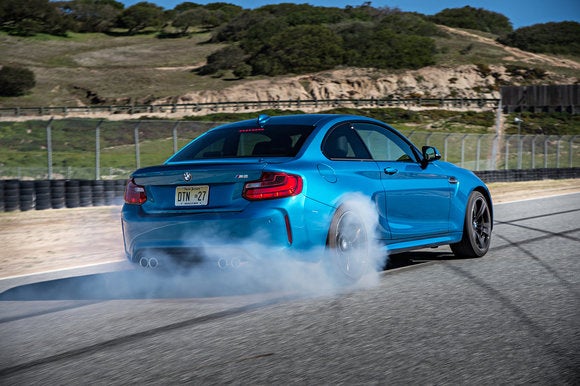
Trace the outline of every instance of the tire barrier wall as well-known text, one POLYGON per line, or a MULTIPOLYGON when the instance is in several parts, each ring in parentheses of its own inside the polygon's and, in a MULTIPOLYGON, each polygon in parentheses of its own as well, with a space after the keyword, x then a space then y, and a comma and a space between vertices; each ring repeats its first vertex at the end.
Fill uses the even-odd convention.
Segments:
POLYGON ((126 180, 121 179, 117 180, 0 180, 0 212, 4 212, 53 209, 84 207, 122 204, 126 180))
MULTIPOLYGON (((117 180, 38 180, 34 181, 24 180, 0 180, 0 212, 38 210, 110 205, 122 205, 126 179, 117 180)), ((580 168, 550 168, 546 169, 525 169, 482 171, 473 172, 486 183, 528 181, 552 179, 569 179, 580 178, 580 168)))
POLYGON ((549 168, 545 169, 520 169, 504 170, 482 171, 475 171, 474 173, 486 183, 499 182, 509 182, 528 181, 554 179, 573 179, 580 178, 580 168, 549 168))

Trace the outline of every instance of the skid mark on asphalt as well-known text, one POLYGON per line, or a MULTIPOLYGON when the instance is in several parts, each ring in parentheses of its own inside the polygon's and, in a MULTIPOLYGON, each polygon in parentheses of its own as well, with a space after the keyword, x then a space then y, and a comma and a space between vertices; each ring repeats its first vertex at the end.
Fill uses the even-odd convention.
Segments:
POLYGON ((113 339, 46 357, 18 365, 0 369, 0 377, 5 377, 17 373, 29 370, 36 367, 52 363, 93 354, 105 350, 137 341, 160 334, 215 321, 219 319, 227 318, 268 307, 274 305, 288 302, 301 298, 298 296, 284 296, 218 312, 147 330, 127 335, 113 339))
POLYGON ((539 215, 530 216, 513 220, 505 221, 500 221, 496 220, 494 223, 494 226, 499 225, 504 225, 518 227, 523 229, 541 232, 547 234, 548 237, 553 236, 558 237, 562 237, 574 241, 580 242, 580 238, 576 237, 568 236, 569 233, 574 233, 580 230, 580 228, 575 229, 562 232, 554 232, 544 229, 518 224, 516 223, 524 221, 539 219, 573 213, 580 212, 580 209, 571 209, 573 210, 562 211, 539 215))
POLYGON ((61 306, 48 309, 40 310, 19 315, 10 317, 2 318, 0 320, 0 324, 11 322, 44 315, 60 312, 68 310, 75 309, 87 306, 96 304, 101 302, 90 301, 92 302, 85 302, 66 305, 61 306))
POLYGON ((537 215, 531 216, 503 222, 501 221, 496 221, 495 224, 512 223, 522 221, 549 217, 556 216, 564 214, 568 214, 578 212, 580 212, 580 208, 576 209, 572 209, 564 211, 547 213, 548 214, 537 215))
POLYGON ((490 248, 490 251, 498 251, 527 244, 534 242, 541 241, 549 239, 556 237, 560 237, 568 239, 576 240, 577 239, 567 235, 572 234, 579 232, 580 228, 575 228, 567 231, 555 233, 548 231, 537 229, 535 230, 545 233, 549 233, 545 235, 527 239, 521 242, 514 242, 494 232, 493 236, 501 239, 507 242, 507 244, 490 248))
POLYGON ((473 283, 489 294, 491 298, 496 299, 501 305, 512 313, 520 322, 522 326, 525 326, 529 334, 534 338, 553 356, 553 360, 556 365, 562 368, 562 373, 573 383, 578 380, 579 372, 577 366, 574 362, 575 354, 559 347, 556 340, 550 332, 537 323, 529 316, 515 303, 505 295, 483 279, 468 271, 456 265, 450 264, 445 264, 445 268, 449 269, 473 283))
POLYGON ((546 261, 529 250, 524 247, 532 243, 555 238, 561 238, 576 242, 580 242, 580 238, 569 235, 580 232, 580 228, 559 232, 554 232, 550 230, 518 224, 518 222, 555 216, 572 213, 580 211, 580 209, 569 210, 540 215, 536 215, 509 221, 496 221, 494 225, 502 225, 516 227, 522 229, 530 230, 542 233, 544 235, 516 242, 494 231, 494 237, 502 240, 507 243, 505 245, 490 248, 490 251, 497 251, 512 248, 518 249, 542 267, 576 296, 580 296, 580 292, 576 289, 574 285, 564 278, 550 265, 546 261))
MULTIPOLYGON (((575 294, 576 297, 580 297, 580 291, 577 290, 573 283, 571 283, 560 275, 554 268, 541 258, 522 246, 532 241, 528 239, 525 243, 518 242, 512 242, 508 239, 500 235, 495 236, 507 242, 509 246, 518 249, 523 252, 526 256, 530 258, 537 263, 542 267, 555 278, 570 291, 575 294)), ((548 238, 560 236, 561 235, 557 234, 553 236, 546 237, 548 238)), ((572 258, 576 258, 579 256, 569 256, 572 258)))

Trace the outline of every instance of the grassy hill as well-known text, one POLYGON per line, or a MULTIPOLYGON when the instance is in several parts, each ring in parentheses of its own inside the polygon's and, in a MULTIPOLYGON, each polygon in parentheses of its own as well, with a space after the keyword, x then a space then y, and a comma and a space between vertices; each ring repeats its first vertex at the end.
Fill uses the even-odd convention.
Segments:
POLYGON ((191 90, 226 87, 227 83, 223 80, 197 76, 190 70, 205 62, 205 57, 223 46, 203 43, 210 37, 207 33, 195 34, 191 38, 173 39, 158 39, 155 34, 144 34, 132 36, 113 36, 97 33, 69 33, 69 37, 60 37, 48 35, 39 35, 32 37, 18 37, 0 33, 0 46, 3 53, 0 64, 24 66, 33 70, 36 76, 37 84, 32 93, 22 97, 0 98, 0 105, 7 107, 18 106, 73 106, 90 103, 91 99, 106 101, 128 101, 132 99, 141 101, 185 93, 191 90))
MULTIPOLYGON (((163 39, 153 33, 130 36, 115 36, 98 33, 69 33, 68 38, 41 34, 31 37, 18 37, 0 33, 0 50, 4 53, 0 58, 0 65, 24 66, 35 72, 37 84, 30 94, 20 97, 0 98, 0 107, 73 106, 92 104, 112 104, 147 103, 160 99, 170 100, 194 91, 220 90, 260 79, 256 77, 237 79, 230 73, 222 73, 218 76, 200 76, 193 70, 203 65, 208 55, 224 47, 223 44, 208 43, 210 36, 209 32, 199 32, 187 37, 163 39)), ((437 49, 437 66, 454 67, 464 64, 517 66, 523 68, 532 68, 550 72, 561 79, 577 79, 580 75, 580 58, 551 57, 517 51, 495 43, 495 36, 477 31, 458 30, 440 26, 447 34, 435 38, 437 49)), ((529 81, 523 78, 510 82, 516 84, 529 81)), ((382 71, 389 73, 405 73, 399 71, 382 71)))
MULTIPOLYGON (((202 76, 193 71, 206 63, 207 56, 223 48, 223 44, 208 43, 209 32, 200 32, 187 37, 160 40, 154 33, 131 36, 115 36, 97 33, 69 33, 68 37, 40 35, 25 38, 0 33, 0 65, 17 65, 33 69, 38 83, 30 94, 20 97, 0 98, 0 107, 73 106, 95 104, 149 103, 158 100, 177 100, 187 94, 219 91, 232 97, 252 99, 245 94, 259 85, 267 89, 280 79, 264 77, 236 78, 228 72, 215 76, 202 76), (235 88, 243 90, 239 95, 230 93, 235 88)), ((538 55, 503 46, 495 42, 495 36, 477 31, 455 29, 439 26, 447 34, 435 38, 437 49, 437 67, 462 72, 461 66, 469 65, 481 72, 491 71, 489 67, 522 68, 534 69, 550 74, 547 79, 531 79, 505 71, 498 81, 502 84, 522 84, 576 81, 580 76, 579 58, 538 55)), ((407 132, 412 130, 445 133, 473 133, 482 134, 495 132, 495 116, 493 112, 456 112, 437 110, 420 112, 403 109, 365 109, 367 110, 331 111, 364 114, 384 120, 407 132)), ((22 166, 42 168, 46 161, 45 121, 5 122, 0 124, 0 136, 3 150, 0 154, 0 166, 15 169, 22 166)), ((53 133, 55 154, 54 166, 87 168, 90 175, 94 163, 94 143, 94 129, 99 120, 55 121, 53 133)), ((135 150, 131 147, 134 123, 109 122, 101 135, 102 157, 102 167, 132 166, 135 150)), ((172 153, 171 122, 160 122, 149 129, 141 128, 143 164, 159 163, 172 153)), ((558 114, 527 114, 524 118, 527 128, 541 128, 547 134, 580 134, 580 115, 558 114)), ((386 74, 396 79, 413 78, 425 88, 431 87, 420 72, 376 70, 377 78, 386 74)), ((248 114, 216 114, 191 119, 217 122, 255 117, 258 113, 248 114)), ((513 134, 518 132, 512 116, 507 116, 504 127, 506 133, 513 134)), ((332 70, 321 74, 313 74, 312 78, 324 78, 330 84, 336 84, 332 70)), ((183 133, 179 146, 200 133, 192 131, 183 133)), ((453 78, 442 76, 441 83, 452 82, 453 78)), ((296 78, 295 84, 300 84, 304 78, 296 78)))

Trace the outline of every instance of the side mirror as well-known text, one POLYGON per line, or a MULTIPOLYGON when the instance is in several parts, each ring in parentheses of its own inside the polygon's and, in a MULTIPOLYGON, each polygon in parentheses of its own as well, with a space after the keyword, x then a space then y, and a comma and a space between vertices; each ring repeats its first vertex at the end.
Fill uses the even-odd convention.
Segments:
POLYGON ((441 159, 441 155, 438 150, 434 147, 430 146, 423 146, 422 148, 422 152, 423 158, 421 163, 423 168, 425 168, 426 167, 428 163, 441 159))

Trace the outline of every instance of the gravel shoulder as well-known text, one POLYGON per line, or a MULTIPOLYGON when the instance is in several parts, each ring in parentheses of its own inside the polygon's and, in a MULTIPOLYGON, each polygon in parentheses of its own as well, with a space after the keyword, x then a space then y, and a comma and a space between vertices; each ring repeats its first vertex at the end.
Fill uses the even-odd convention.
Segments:
MULTIPOLYGON (((102 206, 81 208, 18 212, 0 213, 0 279, 15 276, 113 262, 124 261, 123 243, 120 218, 121 206, 102 206)), ((580 178, 567 180, 550 180, 508 183, 488 183, 495 204, 498 203, 580 192, 580 178)))

